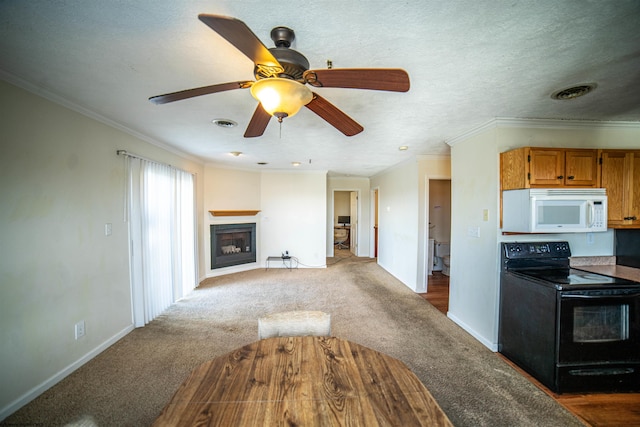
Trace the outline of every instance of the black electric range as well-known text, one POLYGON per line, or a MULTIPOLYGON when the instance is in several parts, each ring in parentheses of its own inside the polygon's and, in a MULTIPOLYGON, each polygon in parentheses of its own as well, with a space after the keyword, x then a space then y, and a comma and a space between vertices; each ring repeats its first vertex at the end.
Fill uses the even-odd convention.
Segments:
POLYGON ((501 244, 501 273, 499 339, 499 351, 531 374, 552 390, 559 393, 573 391, 640 391, 640 283, 579 270, 569 266, 570 248, 568 242, 516 242, 501 244))

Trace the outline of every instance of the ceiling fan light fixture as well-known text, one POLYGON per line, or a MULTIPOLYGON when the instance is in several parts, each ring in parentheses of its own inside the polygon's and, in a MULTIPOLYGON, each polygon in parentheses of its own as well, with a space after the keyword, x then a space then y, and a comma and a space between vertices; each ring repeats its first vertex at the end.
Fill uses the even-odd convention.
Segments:
POLYGON ((301 107, 311 102, 313 96, 311 90, 301 83, 290 79, 274 77, 260 80, 253 84, 250 90, 253 97, 259 101, 266 112, 272 116, 277 117, 279 121, 286 117, 291 117, 297 113, 301 107))

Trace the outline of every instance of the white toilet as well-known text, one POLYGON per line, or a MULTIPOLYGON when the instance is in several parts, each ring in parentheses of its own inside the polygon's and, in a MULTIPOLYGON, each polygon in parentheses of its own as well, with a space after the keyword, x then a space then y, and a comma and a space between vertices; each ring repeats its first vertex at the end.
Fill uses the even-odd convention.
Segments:
POLYGON ((437 264, 442 266, 442 274, 449 276, 450 260, 450 247, 449 242, 435 242, 435 255, 437 259, 437 264))

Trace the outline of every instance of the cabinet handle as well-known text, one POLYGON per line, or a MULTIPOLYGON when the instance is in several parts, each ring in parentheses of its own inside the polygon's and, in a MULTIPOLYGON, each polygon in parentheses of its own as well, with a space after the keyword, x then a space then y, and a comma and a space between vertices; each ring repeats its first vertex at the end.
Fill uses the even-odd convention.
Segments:
POLYGON ((568 180, 572 180, 576 177, 572 176, 568 176, 567 178, 568 180))
POLYGON ((634 221, 638 218, 635 216, 628 216, 630 217, 626 217, 622 218, 625 220, 630 220, 634 221))
POLYGON ((556 179, 562 179, 565 177, 561 175, 556 177, 558 178, 556 179))

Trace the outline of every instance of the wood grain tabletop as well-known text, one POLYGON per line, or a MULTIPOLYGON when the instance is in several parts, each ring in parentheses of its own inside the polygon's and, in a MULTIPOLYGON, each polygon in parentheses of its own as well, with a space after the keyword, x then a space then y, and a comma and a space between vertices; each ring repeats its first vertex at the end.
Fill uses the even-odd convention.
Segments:
POLYGON ((154 426, 409 426, 451 426, 450 421, 421 382, 401 361, 361 345, 334 337, 279 337, 260 340, 205 363, 195 369, 180 387, 155 422, 154 426))

